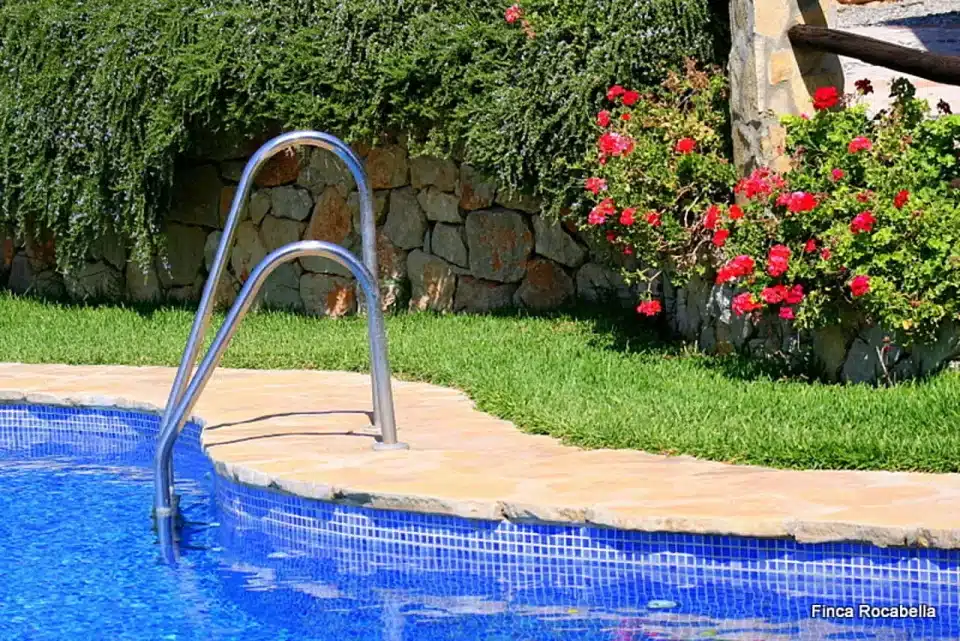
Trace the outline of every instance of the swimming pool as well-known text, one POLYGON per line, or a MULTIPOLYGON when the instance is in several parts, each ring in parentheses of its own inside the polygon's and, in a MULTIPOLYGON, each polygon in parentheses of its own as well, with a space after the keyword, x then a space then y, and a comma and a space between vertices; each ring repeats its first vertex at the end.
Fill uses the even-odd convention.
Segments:
POLYGON ((844 639, 960 639, 960 551, 884 549, 854 544, 801 545, 791 541, 628 532, 587 527, 487 522, 323 503, 239 485, 217 476, 199 445, 199 427, 188 425, 174 452, 185 524, 180 564, 162 564, 149 516, 152 493, 151 464, 159 420, 152 414, 116 410, 0 404, 0 533, 0 640, 42 641, 83 639, 323 641, 357 639, 378 641, 517 640, 737 639, 742 641, 844 639), (860 606, 929 606, 911 618, 812 617, 815 607, 860 606))

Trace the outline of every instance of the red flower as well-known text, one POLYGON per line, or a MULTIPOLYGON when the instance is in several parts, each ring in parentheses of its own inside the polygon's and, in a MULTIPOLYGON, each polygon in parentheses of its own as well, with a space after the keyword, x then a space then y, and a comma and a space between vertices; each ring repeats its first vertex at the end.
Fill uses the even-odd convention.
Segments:
POLYGON ((777 277, 781 276, 789 270, 789 259, 791 255, 791 251, 786 245, 775 245, 769 251, 766 270, 769 275, 773 277, 777 277))
POLYGON ((856 198, 858 202, 863 203, 867 203, 873 196, 873 192, 870 190, 866 190, 857 194, 856 198))
POLYGON ((837 182, 841 180, 846 174, 842 169, 836 168, 831 171, 831 178, 833 182, 837 182))
POLYGON ((616 99, 624 94, 626 90, 622 86, 618 85, 614 85, 608 89, 606 96, 607 100, 611 101, 615 101, 616 99))
POLYGON ((784 301, 789 304, 794 305, 799 304, 802 300, 804 296, 803 288, 800 284, 796 284, 789 288, 784 297, 784 301))
POLYGON ((638 313, 648 316, 655 316, 663 310, 659 300, 648 300, 641 303, 637 308, 638 313))
POLYGON ((605 191, 607 188, 607 183, 605 179, 594 177, 590 177, 585 180, 585 189, 595 195, 598 195, 600 191, 605 191))
POLYGON ((857 234, 866 232, 870 233, 876 220, 871 211, 864 211, 853 218, 850 224, 850 229, 852 233, 857 234))
POLYGON ((794 320, 795 316, 793 308, 784 306, 780 308, 779 313, 779 317, 784 320, 794 320))
POLYGON ((782 285, 776 285, 776 286, 764 288, 761 292, 762 299, 768 304, 776 304, 784 301, 787 294, 787 288, 782 285))
POLYGON ((827 110, 837 105, 839 101, 839 93, 836 87, 822 87, 817 89, 814 94, 813 101, 813 105, 816 110, 827 110))
POLYGON ((761 196, 769 196, 774 190, 782 188, 785 184, 784 180, 779 176, 771 173, 770 169, 764 168, 757 168, 749 176, 740 180, 734 188, 735 193, 739 194, 742 193, 749 199, 761 196))
POLYGON ((601 127, 606 127, 610 124, 611 116, 610 112, 606 110, 603 110, 597 113, 596 121, 597 125, 601 127))
POLYGON ((713 244, 718 247, 722 247, 725 243, 730 234, 729 230, 725 229, 718 229, 714 234, 712 240, 713 244))
POLYGON ((634 223, 634 215, 636 211, 636 208, 627 208, 622 211, 619 221, 622 225, 629 226, 634 223))
POLYGON ((617 156, 630 154, 634 147, 634 141, 628 136, 615 132, 608 131, 601 136, 598 141, 598 146, 602 155, 608 156, 617 156))
POLYGON ((679 139, 675 146, 675 152, 681 154, 688 154, 693 152, 696 147, 696 141, 688 137, 679 139))
POLYGON ((627 246, 623 248, 623 252, 621 252, 625 255, 632 255, 633 253, 633 248, 629 246, 627 246))
POLYGON ((635 104, 640 99, 640 95, 637 91, 631 90, 626 90, 622 95, 622 103, 627 106, 631 106, 635 104))
POLYGON ((826 247, 825 247, 821 250, 820 255, 821 259, 825 260, 829 260, 831 258, 832 254, 830 249, 826 247))
POLYGON ((784 194, 778 200, 778 204, 785 204, 790 212, 797 213, 812 211, 818 204, 816 199, 811 193, 799 191, 788 195, 784 194))
POLYGON ((737 205, 732 205, 729 209, 728 215, 731 220, 736 220, 741 219, 744 215, 742 208, 737 205))
POLYGON ((747 313, 760 309, 762 305, 758 303, 752 293, 742 293, 733 298, 731 307, 736 315, 741 316, 747 313))
POLYGON ((523 12, 519 5, 515 4, 508 8, 505 12, 505 18, 506 22, 511 24, 515 22, 523 16, 523 12))
POLYGON ((616 239, 616 233, 611 230, 606 232, 606 240, 611 243, 613 243, 616 239))
POLYGON ((632 113, 622 113, 620 117, 621 120, 627 122, 625 121, 630 121, 632 117, 632 113))
POLYGON ((863 275, 858 275, 851 280, 849 284, 853 297, 858 297, 864 295, 870 291, 870 281, 869 276, 863 275))
POLYGON ((654 227, 659 227, 662 223, 661 214, 655 211, 651 211, 646 214, 645 218, 648 224, 654 227))
POLYGON ((855 82, 855 86, 857 90, 861 95, 865 95, 873 93, 874 91, 871 81, 868 79, 862 79, 855 82))
POLYGON ((716 205, 710 205, 706 212, 703 223, 704 228, 711 230, 716 229, 721 213, 719 207, 716 205))
POLYGON ((862 151, 870 151, 873 147, 872 143, 868 138, 860 136, 853 139, 848 146, 848 152, 852 154, 862 151))
POLYGON ((804 253, 811 253, 817 250, 817 243, 816 239, 809 239, 804 246, 804 253))
POLYGON ((908 201, 910 196, 910 192, 906 190, 900 190, 896 195, 894 199, 894 205, 897 209, 901 209, 905 206, 908 201))
POLYGON ((790 267, 790 248, 785 245, 775 245, 770 248, 770 253, 767 257, 767 273, 775 278, 784 275, 790 267))
POLYGON ((722 284, 751 274, 755 268, 755 262, 750 256, 744 255, 739 255, 727 263, 718 270, 716 281, 717 284, 722 284))
POLYGON ((614 201, 610 198, 606 198, 592 209, 588 217, 588 223, 592 225, 599 225, 603 224, 608 216, 612 215, 615 211, 615 206, 614 201))

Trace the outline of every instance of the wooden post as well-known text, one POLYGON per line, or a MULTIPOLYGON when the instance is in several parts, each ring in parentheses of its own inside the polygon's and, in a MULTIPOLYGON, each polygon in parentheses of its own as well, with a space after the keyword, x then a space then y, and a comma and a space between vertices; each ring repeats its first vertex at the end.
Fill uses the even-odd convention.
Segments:
POLYGON ((836 55, 804 48, 793 49, 788 34, 790 28, 800 23, 825 27, 834 20, 836 11, 834 0, 730 0, 730 13, 732 45, 729 63, 734 154, 734 160, 741 173, 748 173, 757 166, 768 166, 778 170, 786 170, 787 162, 782 152, 786 136, 779 122, 780 115, 809 113, 812 109, 811 96, 817 87, 832 85, 844 91, 841 63, 836 55))

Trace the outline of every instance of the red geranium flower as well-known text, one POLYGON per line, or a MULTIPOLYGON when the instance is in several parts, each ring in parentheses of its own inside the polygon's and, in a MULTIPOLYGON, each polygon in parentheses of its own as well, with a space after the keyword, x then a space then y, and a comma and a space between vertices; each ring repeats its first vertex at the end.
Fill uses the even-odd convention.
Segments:
POLYGON ((661 214, 655 211, 651 211, 646 214, 645 218, 648 224, 654 227, 659 227, 662 223, 661 214))
POLYGON ((784 301, 789 304, 794 305, 799 304, 802 300, 804 296, 803 288, 800 284, 796 284, 789 288, 784 297, 784 301))
POLYGON ((845 172, 842 169, 836 168, 831 171, 831 177, 832 181, 837 182, 841 180, 845 176, 845 172))
POLYGON ((826 247, 825 247, 821 250, 820 255, 821 259, 825 260, 829 260, 831 258, 832 254, 830 249, 826 247))
POLYGON ((729 230, 725 229, 719 229, 713 234, 712 242, 715 246, 720 247, 724 246, 725 243, 730 234, 729 230))
POLYGON ((831 86, 829 87, 822 87, 817 89, 814 94, 813 101, 813 105, 816 110, 827 110, 837 105, 840 97, 837 88, 831 86))
POLYGON ((616 239, 616 234, 614 231, 610 230, 611 231, 607 231, 605 236, 607 241, 613 243, 616 239))
POLYGON ((741 316, 747 313, 760 309, 762 305, 758 303, 752 293, 742 293, 733 298, 731 307, 736 315, 741 316))
POLYGON ((853 139, 848 146, 848 152, 852 154, 861 151, 867 151, 871 150, 873 146, 871 141, 868 138, 860 136, 853 139))
POLYGON ((857 201, 861 203, 866 203, 873 197, 873 193, 871 190, 867 190, 858 193, 856 197, 857 201))
POLYGON ((769 196, 775 190, 785 187, 785 181, 778 175, 772 174, 770 170, 766 168, 757 168, 747 177, 740 180, 734 188, 734 192, 738 194, 743 193, 749 200, 760 196, 769 196))
POLYGON ((776 304, 784 301, 787 294, 787 288, 782 285, 778 285, 764 288, 761 292, 761 296, 766 303, 771 304, 776 304))
POLYGON ((662 306, 659 300, 649 300, 641 302, 637 309, 638 313, 648 316, 654 316, 662 311, 662 306))
POLYGON ((624 94, 626 90, 622 86, 618 85, 614 85, 608 89, 606 96, 607 100, 611 101, 615 101, 616 99, 624 94))
POLYGON ((626 113, 621 114, 620 119, 625 122, 630 121, 632 117, 631 113, 628 112, 626 113))
POLYGON ((585 189, 596 195, 598 195, 600 191, 605 191, 608 186, 606 180, 598 177, 590 177, 585 180, 585 189))
POLYGON ((596 121, 597 125, 601 127, 606 127, 610 124, 611 116, 610 112, 606 110, 603 110, 597 113, 596 121))
POLYGON ((511 24, 515 22, 522 17, 523 13, 519 5, 515 4, 508 8, 505 12, 505 18, 506 22, 511 24))
POLYGON ((785 204, 790 212, 797 213, 812 211, 818 204, 816 199, 811 193, 800 191, 782 195, 777 204, 785 204))
POLYGON ((588 217, 588 223, 592 225, 600 225, 604 223, 607 217, 615 213, 615 205, 613 199, 609 198, 606 198, 594 207, 591 211, 588 217))
POLYGON ((688 137, 679 139, 675 146, 675 152, 682 154, 687 154, 691 153, 695 150, 696 146, 696 141, 691 138, 688 137))
POLYGON ((737 205, 732 205, 729 209, 728 215, 731 220, 736 220, 740 219, 745 215, 741 207, 737 205))
POLYGON ((866 232, 867 233, 871 232, 874 224, 876 220, 871 211, 864 211, 853 218, 850 224, 850 229, 852 233, 857 234, 866 232))
POLYGON ((811 253, 817 250, 817 243, 816 239, 809 239, 804 246, 804 253, 811 253))
POLYGON ((640 95, 637 91, 633 90, 626 90, 622 95, 622 103, 627 106, 631 106, 635 104, 640 99, 640 95))
POLYGON ((788 246, 782 245, 775 245, 769 251, 766 270, 768 274, 774 277, 779 277, 788 271, 789 267, 789 259, 792 253, 788 246))
POLYGON ((608 131, 601 136, 598 141, 598 146, 602 155, 615 156, 626 155, 633 151, 634 145, 634 141, 628 136, 615 132, 608 131))
POLYGON ((622 211, 619 221, 622 225, 627 226, 631 226, 634 222, 634 215, 636 211, 636 208, 627 208, 622 211))
POLYGON ((870 280, 869 276, 863 275, 858 275, 851 280, 849 284, 853 296, 858 297, 864 295, 870 291, 870 280))
POLYGON ((894 206, 898 209, 902 209, 906 205, 908 201, 910 196, 910 192, 906 190, 900 190, 896 195, 894 199, 894 206))
POLYGON ((780 308, 779 313, 779 317, 784 320, 794 320, 795 316, 793 308, 785 306, 780 308))
POLYGON ((751 274, 755 268, 755 262, 750 256, 744 255, 739 255, 727 263, 718 270, 716 281, 717 284, 722 284, 751 274))
POLYGON ((710 205, 707 210, 704 218, 703 225, 706 229, 711 230, 716 229, 721 213, 719 207, 716 205, 710 205))
POLYGON ((631 246, 627 246, 625 247, 624 247, 622 252, 624 255, 628 255, 628 256, 633 254, 633 249, 631 246))

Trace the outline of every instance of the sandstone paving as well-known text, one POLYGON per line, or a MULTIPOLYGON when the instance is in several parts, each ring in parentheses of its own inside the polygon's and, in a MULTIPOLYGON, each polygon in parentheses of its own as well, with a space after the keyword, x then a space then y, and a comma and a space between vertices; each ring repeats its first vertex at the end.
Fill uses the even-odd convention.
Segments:
MULTIPOLYGON (((378 432, 372 422, 370 377, 360 373, 218 369, 192 412, 204 423, 202 442, 219 473, 239 482, 320 499, 386 509, 412 510, 474 518, 570 523, 640 530, 795 538, 801 541, 866 541, 881 545, 906 545, 960 548, 960 474, 778 470, 705 461, 686 456, 664 456, 629 450, 581 450, 546 436, 525 434, 512 424, 477 411, 472 401, 459 391, 416 382, 394 381, 393 387, 400 438, 411 446, 408 451, 373 451, 378 432)), ((131 408, 155 412, 165 404, 175 370, 159 367, 36 365, 0 363, 0 403, 26 402, 131 408)))

